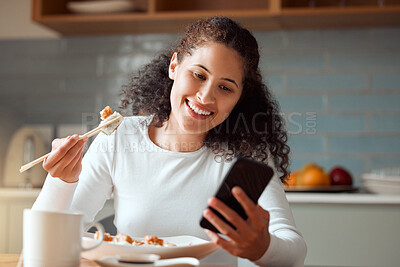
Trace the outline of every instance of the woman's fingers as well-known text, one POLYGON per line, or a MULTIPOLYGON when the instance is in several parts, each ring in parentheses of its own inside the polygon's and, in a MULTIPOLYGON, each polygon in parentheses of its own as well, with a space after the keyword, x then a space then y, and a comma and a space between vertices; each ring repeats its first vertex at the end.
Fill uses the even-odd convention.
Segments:
POLYGON ((208 204, 222 215, 226 219, 235 226, 239 234, 235 234, 236 232, 227 224, 210 211, 205 213, 210 218, 205 217, 223 234, 229 237, 238 243, 242 241, 241 235, 251 237, 268 229, 269 213, 253 202, 240 187, 234 187, 231 192, 241 205, 248 217, 247 222, 242 218, 233 210, 220 200, 214 197, 209 200, 208 204))
POLYGON ((232 240, 236 242, 240 242, 240 237, 238 233, 229 225, 216 215, 212 210, 208 209, 207 209, 203 212, 203 216, 222 234, 228 237, 232 240))
POLYGON ((70 136, 69 136, 65 138, 57 138, 53 140, 51 144, 52 148, 52 151, 56 150, 58 147, 62 145, 65 141, 70 139, 72 137, 70 136))
POLYGON ((233 210, 221 201, 216 198, 210 198, 208 205, 220 213, 231 223, 236 227, 236 231, 210 210, 208 209, 203 213, 204 217, 210 221, 222 234, 230 238, 229 240, 211 231, 206 230, 206 232, 213 242, 231 254, 235 256, 249 259, 253 261, 260 258, 265 252, 268 249, 270 241, 270 235, 268 230, 269 224, 269 212, 265 210, 259 205, 253 202, 240 187, 234 187, 232 190, 232 194, 243 208, 249 219, 245 220, 233 210))
POLYGON ((214 232, 207 229, 205 229, 206 234, 209 236, 212 241, 220 247, 227 251, 233 255, 235 256, 239 256, 238 254, 239 250, 238 250, 236 245, 232 244, 231 242, 226 240, 214 232))
POLYGON ((72 171, 73 173, 74 174, 79 176, 80 173, 82 169, 82 164, 81 160, 83 156, 83 146, 80 154, 78 163, 76 164, 75 165, 72 171))
POLYGON ((84 140, 80 140, 70 151, 66 156, 65 158, 64 171, 72 171, 75 167, 76 165, 81 163, 81 156, 83 152, 85 142, 84 140))
MULTIPOLYGON (((213 208, 217 211, 226 219, 233 225, 234 225, 239 232, 244 235, 249 234, 249 229, 246 222, 237 212, 233 210, 224 203, 218 199, 214 197, 208 201, 209 206, 213 208)), ((236 242, 240 242, 239 237, 238 235, 235 239, 236 242)), ((227 227, 231 228, 229 225, 227 227)))
POLYGON ((82 169, 82 165, 81 162, 83 154, 83 150, 84 146, 82 146, 80 151, 79 151, 75 157, 65 169, 64 168, 63 174, 64 180, 68 182, 74 182, 78 181, 78 178, 80 173, 82 169), (68 181, 66 180, 65 179, 65 178, 69 178, 68 181))
POLYGON ((260 216, 258 205, 253 202, 240 187, 236 186, 232 189, 232 193, 241 205, 245 211, 248 217, 248 221, 250 221, 250 222, 257 231, 261 231, 265 230, 266 225, 265 224, 265 219, 260 216))
POLYGON ((79 140, 68 152, 64 157, 62 161, 65 169, 71 169, 75 166, 76 162, 80 160, 80 157, 79 157, 81 150, 83 150, 85 142, 84 140, 79 140))
POLYGON ((62 172, 67 172, 71 170, 80 159, 79 155, 84 146, 84 142, 81 140, 78 142, 72 147, 69 150, 64 156, 64 157, 57 162, 53 167, 58 169, 62 172))
POLYGON ((43 164, 43 166, 46 170, 50 169, 62 159, 65 155, 78 141, 79 137, 76 135, 72 136, 70 136, 65 139, 57 139, 53 141, 52 146, 52 151, 50 155, 46 158, 43 164))
POLYGON ((45 161, 42 166, 48 171, 51 176, 59 178, 67 182, 77 182, 79 174, 81 170, 81 161, 83 153, 83 149, 86 142, 87 138, 79 140, 79 136, 75 135, 64 140, 60 146, 60 140, 53 142, 53 151, 45 161))

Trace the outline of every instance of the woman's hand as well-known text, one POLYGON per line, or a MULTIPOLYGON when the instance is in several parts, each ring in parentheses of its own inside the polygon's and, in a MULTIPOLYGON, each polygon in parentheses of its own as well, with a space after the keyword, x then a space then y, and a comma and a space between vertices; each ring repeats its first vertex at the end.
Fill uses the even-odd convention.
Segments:
POLYGON ((84 146, 88 139, 87 137, 80 140, 78 135, 74 135, 66 138, 53 140, 52 145, 52 150, 50 155, 45 159, 43 163, 43 167, 51 176, 59 178, 65 182, 70 183, 77 182, 82 168, 81 164, 84 146))
POLYGON ((209 200, 208 204, 222 215, 237 228, 235 230, 221 219, 209 209, 204 210, 203 216, 218 229, 220 233, 228 237, 229 240, 223 238, 214 232, 206 229, 206 232, 213 242, 231 254, 235 256, 248 259, 252 261, 258 260, 268 249, 270 242, 270 237, 268 229, 269 225, 269 212, 265 210, 258 205, 254 204, 252 201, 241 188, 236 186, 231 190, 234 196, 242 206, 248 217, 248 219, 244 220, 234 211, 221 201, 214 197, 209 200))

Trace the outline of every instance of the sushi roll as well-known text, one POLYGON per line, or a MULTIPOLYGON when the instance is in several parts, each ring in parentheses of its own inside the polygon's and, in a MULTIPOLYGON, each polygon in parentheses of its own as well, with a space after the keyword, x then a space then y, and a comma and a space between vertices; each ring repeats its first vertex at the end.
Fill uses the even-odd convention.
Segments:
POLYGON ((101 120, 100 126, 114 119, 116 119, 116 121, 104 127, 101 131, 107 135, 111 135, 118 127, 122 121, 123 120, 123 116, 119 113, 117 112, 113 112, 111 108, 108 106, 106 106, 100 113, 102 122, 101 120))

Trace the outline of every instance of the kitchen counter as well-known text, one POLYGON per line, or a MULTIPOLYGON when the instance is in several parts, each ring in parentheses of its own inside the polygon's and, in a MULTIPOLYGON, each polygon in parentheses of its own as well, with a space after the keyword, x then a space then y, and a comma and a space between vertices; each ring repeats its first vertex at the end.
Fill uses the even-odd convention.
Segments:
MULTIPOLYGON (((2 237, 0 240, 0 253, 20 253, 22 246, 22 231, 23 211, 32 207, 42 188, 25 189, 21 188, 6 188, 2 187, 0 190, 0 236, 2 237)), ((101 219, 109 215, 114 213, 113 200, 106 202, 104 207, 96 216, 95 220, 101 219)))
POLYGON ((314 266, 397 266, 400 261, 400 256, 398 249, 400 234, 398 227, 400 220, 400 195, 388 195, 368 194, 363 192, 339 193, 314 193, 287 192, 287 197, 297 226, 307 243, 308 251, 305 265, 314 266))
POLYGON ((287 192, 286 195, 289 203, 294 204, 365 204, 372 205, 377 204, 400 205, 400 195, 385 195, 362 193, 301 193, 287 192))
POLYGON ((41 190, 41 188, 24 189, 22 188, 0 188, 0 199, 7 198, 5 199, 14 198, 18 198, 25 199, 23 198, 29 199, 33 198, 36 199, 39 194, 41 190))
MULTIPOLYGON (((325 204, 383 204, 396 205, 400 204, 400 195, 383 195, 363 193, 303 193, 287 192, 286 195, 289 203, 318 204, 318 203, 325 204)), ((0 188, 0 199, 7 198, 36 199, 42 189, 39 188, 27 189, 13 188, 0 188)))

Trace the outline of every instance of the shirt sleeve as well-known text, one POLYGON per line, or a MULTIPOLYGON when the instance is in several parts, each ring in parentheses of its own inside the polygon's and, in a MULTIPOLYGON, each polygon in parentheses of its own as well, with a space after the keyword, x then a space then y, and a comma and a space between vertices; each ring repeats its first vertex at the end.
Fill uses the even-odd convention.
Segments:
POLYGON ((271 241, 269 247, 264 255, 254 263, 260 266, 278 266, 282 267, 287 266, 303 266, 307 251, 306 244, 300 232, 297 230, 292 213, 280 180, 275 170, 275 174, 269 184, 259 199, 259 205, 270 213, 270 220, 269 229, 271 241))
POLYGON ((98 211, 100 211, 107 199, 111 199, 113 188, 112 179, 113 165, 113 161, 115 149, 115 132, 110 136, 100 133, 93 142, 82 160, 82 171, 79 177, 79 181, 75 183, 67 183, 57 178, 48 175, 44 185, 39 195, 32 208, 39 210, 47 210, 66 211, 66 210, 83 214, 85 223, 93 221, 98 211))
POLYGON ((55 211, 65 211, 69 210, 73 195, 75 191, 76 187, 78 183, 67 183, 63 181, 48 174, 46 178, 45 182, 40 193, 32 207, 32 209, 36 210, 55 211))

